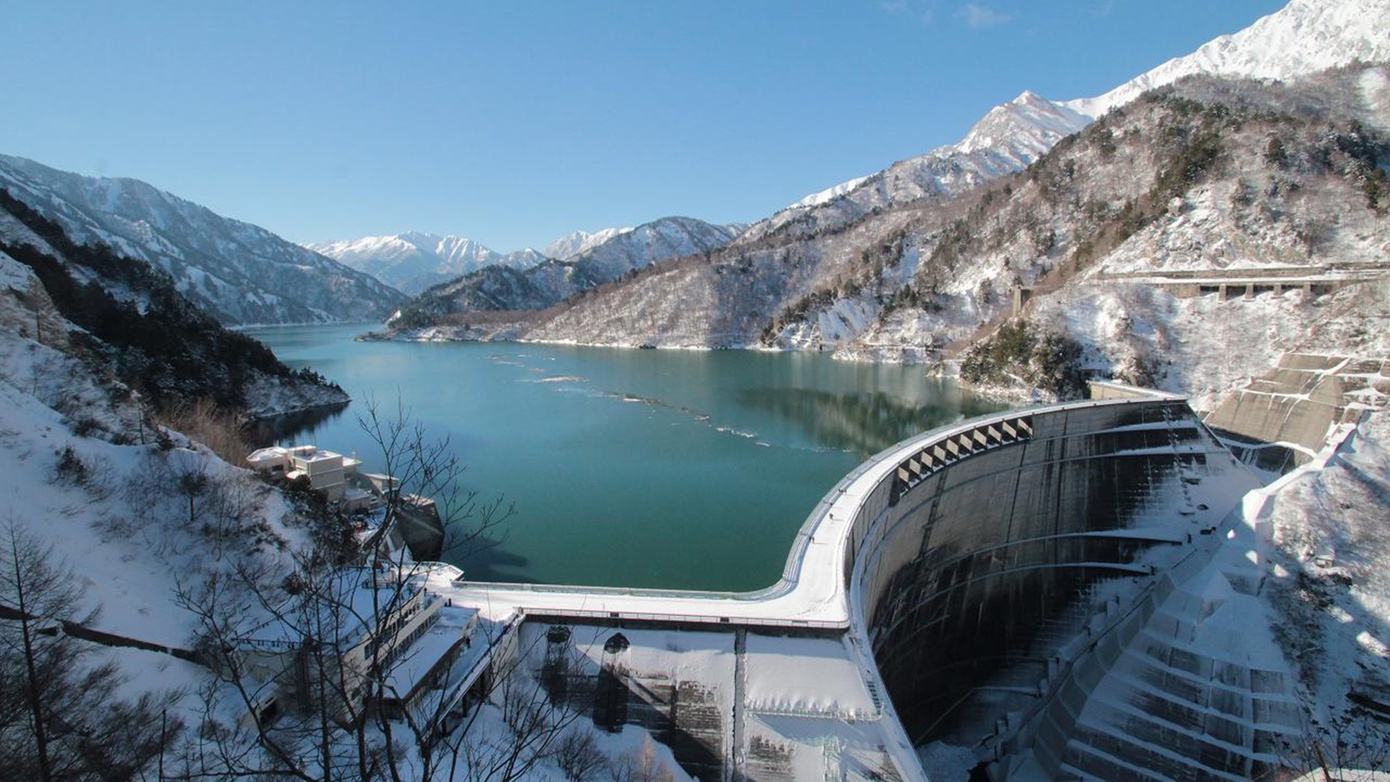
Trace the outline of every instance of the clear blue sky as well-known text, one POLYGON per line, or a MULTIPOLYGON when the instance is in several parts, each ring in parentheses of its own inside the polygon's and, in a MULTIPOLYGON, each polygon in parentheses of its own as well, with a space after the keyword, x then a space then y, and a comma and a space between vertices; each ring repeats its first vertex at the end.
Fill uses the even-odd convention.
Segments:
POLYGON ((264 226, 296 242, 421 230, 466 235, 502 251, 542 245, 568 231, 632 225, 674 213, 719 222, 752 221, 815 191, 957 140, 989 109, 1028 88, 1054 100, 1094 95, 1281 7, 1284 0, 736 0, 313 2, 276 0, 129 2, 0 0, 5 36, 0 57, 0 151, 84 174, 139 178, 229 216, 264 226))

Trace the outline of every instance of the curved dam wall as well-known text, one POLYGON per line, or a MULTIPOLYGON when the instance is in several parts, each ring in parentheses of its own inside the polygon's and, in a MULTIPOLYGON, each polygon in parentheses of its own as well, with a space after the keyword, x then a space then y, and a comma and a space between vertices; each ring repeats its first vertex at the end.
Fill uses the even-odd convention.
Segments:
POLYGON ((1082 630, 1078 616, 1091 610, 1098 585, 1145 581, 1173 563, 1235 505, 1247 481, 1214 492, 1200 488, 1213 474, 1243 471, 1180 399, 1149 399, 1083 403, 1007 414, 973 422, 894 455, 902 461, 861 500, 846 546, 845 572, 853 604, 885 686, 913 744, 943 738, 962 745, 999 732, 997 721, 1008 711, 1020 711, 1019 698, 1040 698, 1050 683, 1049 654, 1082 630))
MULTIPOLYGON (((658 634, 691 632, 705 639, 702 659, 719 661, 698 683, 708 692, 694 700, 718 704, 701 725, 694 769, 716 761, 726 779, 921 778, 926 777, 914 747, 938 739, 970 749, 994 778, 1069 778, 1072 769, 1156 768, 1159 761, 1203 777, 1247 779, 1259 754, 1260 733, 1279 732, 1260 723, 1269 698, 1265 672, 1195 647, 1192 611, 1170 605, 1177 595, 1206 617, 1228 592, 1252 592, 1258 577, 1201 577, 1237 517, 1230 513, 1258 482, 1208 431, 1180 397, 1090 401, 977 418, 913 437, 865 461, 827 493, 797 534, 782 579, 767 589, 744 594, 482 583, 459 579, 457 571, 434 584, 456 604, 523 621, 621 630, 654 659, 671 653, 668 662, 633 669, 637 712, 661 686, 687 676, 679 650, 694 642, 658 634), (1117 695, 1123 685, 1142 683, 1142 692, 1117 695), (1247 712, 1232 714, 1233 692, 1247 712), (1231 681, 1250 682, 1244 694, 1232 689, 1231 681), (1231 582, 1219 595, 1211 586, 1218 580, 1231 582)), ((680 727, 684 708, 668 705, 667 728, 680 727)), ((1096 773, 1099 778, 1127 778, 1127 773, 1096 773)))

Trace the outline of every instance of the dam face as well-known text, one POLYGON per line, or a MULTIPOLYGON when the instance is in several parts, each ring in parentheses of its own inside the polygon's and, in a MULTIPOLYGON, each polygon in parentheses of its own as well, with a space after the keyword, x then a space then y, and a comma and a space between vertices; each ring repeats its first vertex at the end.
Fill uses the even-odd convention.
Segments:
POLYGON ((879 672, 909 737, 917 745, 939 738, 969 747, 999 730, 998 720, 1042 697, 1056 672, 1058 650, 1084 631, 1084 621, 1172 564, 1231 507, 1208 508, 1210 489, 1236 475, 1236 491, 1218 490, 1222 502, 1254 485, 1231 456, 1218 445, 1182 400, 1157 399, 1139 402, 1069 406, 989 419, 974 429, 932 444, 903 460, 892 478, 880 484, 852 531, 853 591, 879 672))

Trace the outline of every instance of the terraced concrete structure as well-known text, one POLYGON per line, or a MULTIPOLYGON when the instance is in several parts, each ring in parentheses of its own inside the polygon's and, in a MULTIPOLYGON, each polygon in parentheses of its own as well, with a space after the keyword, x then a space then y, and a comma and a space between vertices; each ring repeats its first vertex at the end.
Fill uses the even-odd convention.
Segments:
MULTIPOLYGON (((1210 434, 1180 398, 1138 398, 1062 405, 984 417, 912 438, 866 462, 828 494, 799 531, 782 580, 767 590, 741 595, 436 581, 436 588, 460 602, 537 624, 583 626, 608 639, 621 628, 662 629, 730 639, 705 642, 702 653, 729 663, 706 666, 701 698, 715 723, 703 725, 699 769, 729 779, 863 778, 916 779, 926 776, 912 748, 937 739, 968 748, 1000 779, 1022 770, 1052 778, 1131 774, 1163 759, 1183 774, 1243 779, 1276 760, 1268 738, 1291 730, 1284 711, 1250 706, 1287 701, 1288 684, 1277 665, 1254 674, 1237 659, 1185 665, 1204 651, 1174 637, 1140 694, 1169 706, 1148 722, 1085 711, 1092 694, 1110 691, 1113 709, 1129 714, 1123 686, 1106 688, 1131 646, 1159 649, 1169 629, 1178 631, 1191 604, 1169 605, 1196 576, 1248 592, 1257 581, 1233 564, 1207 572, 1236 530, 1239 499, 1258 483, 1210 434), (812 682, 790 675, 800 653, 805 667, 834 663, 812 682), (1206 723, 1220 727, 1220 738, 1208 741, 1206 723)), ((1198 590, 1197 615, 1230 596, 1213 587, 1198 590)), ((677 661, 643 674, 651 681, 679 679, 677 661)), ((633 671, 661 654, 634 654, 633 671)))
POLYGON ((1223 401, 1204 421, 1219 432, 1255 442, 1248 449, 1260 457, 1259 463, 1269 469, 1278 470, 1287 466, 1286 462, 1303 463, 1319 450, 1333 426, 1356 422, 1365 410, 1382 407, 1390 396, 1390 360, 1380 357, 1286 353, 1280 359, 1278 366, 1260 378, 1254 378, 1223 401), (1277 452, 1260 455, 1260 450, 1277 452))

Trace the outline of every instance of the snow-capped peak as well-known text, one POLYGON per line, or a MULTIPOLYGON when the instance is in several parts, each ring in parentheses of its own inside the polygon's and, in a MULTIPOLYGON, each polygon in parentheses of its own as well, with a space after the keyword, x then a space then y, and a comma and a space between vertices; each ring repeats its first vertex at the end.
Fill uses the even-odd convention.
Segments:
POLYGON ((825 203, 852 190, 870 177, 865 176, 852 179, 822 191, 814 193, 787 207, 787 209, 795 209, 805 207, 814 206, 825 203))
POLYGON ((543 259, 533 251, 523 251, 504 255, 466 237, 417 231, 409 231, 395 235, 366 237, 354 240, 323 242, 305 246, 310 249, 355 269, 371 274, 380 280, 407 293, 417 293, 433 285, 491 265, 532 266, 543 259))
POLYGON ((1149 90, 1197 73, 1265 79, 1285 79, 1350 64, 1355 61, 1374 62, 1390 60, 1390 0, 1293 0, 1281 10, 1260 19, 1244 30, 1214 39, 1191 54, 1171 60, 1101 96, 1068 101, 1064 105, 1093 119, 1149 90))
POLYGON ((1025 91, 1010 102, 994 107, 971 130, 959 143, 934 151, 939 156, 953 153, 968 154, 984 151, 1026 146, 1032 151, 1044 151, 1061 138, 1077 131, 1089 124, 1089 119, 1071 108, 1048 100, 1030 91, 1025 91), (1042 143, 1041 149, 1034 149, 1042 143))
POLYGON ((963 190, 994 177, 1021 170, 1063 138, 1084 128, 1091 119, 1027 90, 1011 101, 995 107, 982 118, 961 141, 937 148, 925 154, 899 162, 878 174, 854 179, 809 196, 748 229, 739 239, 753 241, 814 209, 837 209, 837 199, 847 199, 837 214, 821 214, 822 226, 845 222, 876 207, 885 207, 930 195, 943 195, 963 190))
POLYGON ((501 255, 469 238, 451 235, 443 236, 423 231, 408 231, 397 235, 364 237, 359 239, 313 243, 305 247, 349 265, 368 257, 384 262, 401 262, 408 258, 422 255, 435 257, 443 264, 471 263, 475 265, 485 265, 501 255))
POLYGON ((622 228, 609 228, 594 232, 579 230, 561 237, 552 242, 543 249, 540 253, 548 257, 563 260, 567 260, 605 243, 616 237, 634 231, 632 226, 622 228))

